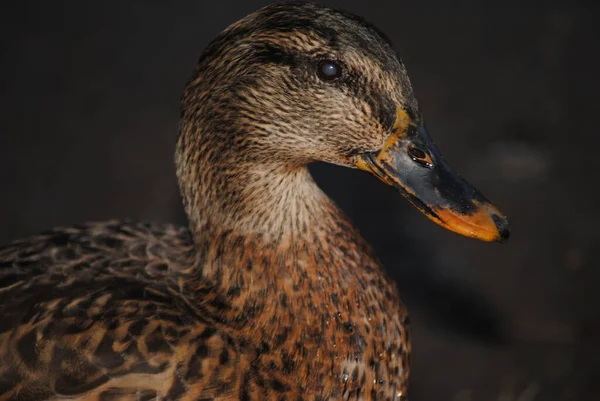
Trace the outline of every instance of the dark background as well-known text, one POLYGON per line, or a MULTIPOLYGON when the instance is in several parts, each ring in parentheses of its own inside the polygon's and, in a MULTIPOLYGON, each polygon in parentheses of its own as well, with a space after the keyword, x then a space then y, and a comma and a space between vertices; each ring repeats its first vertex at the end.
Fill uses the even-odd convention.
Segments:
MULTIPOLYGON (((313 168, 318 182, 346 210, 378 252, 388 270, 396 280, 414 321, 412 401, 551 401, 600 399, 600 320, 598 316, 600 274, 593 247, 599 247, 598 148, 598 35, 596 10, 572 3, 532 6, 508 2, 486 7, 473 2, 411 1, 380 2, 327 1, 368 18, 388 34, 398 48, 409 70, 431 133, 452 164, 508 215, 514 232, 510 241, 503 245, 481 243, 454 235, 432 224, 393 191, 365 173, 320 165, 313 168)), ((186 1, 62 2, 30 1, 3 5, 0 20, 0 183, 0 240, 1 244, 55 226, 116 217, 185 224, 175 181, 172 157, 177 130, 180 93, 202 49, 224 27, 266 3, 255 1, 186 1)))

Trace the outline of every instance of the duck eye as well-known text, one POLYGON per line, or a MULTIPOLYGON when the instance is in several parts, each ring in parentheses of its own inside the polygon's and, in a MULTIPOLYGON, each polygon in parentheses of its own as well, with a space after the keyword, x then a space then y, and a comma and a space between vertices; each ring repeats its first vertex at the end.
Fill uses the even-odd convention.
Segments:
POLYGON ((320 61, 317 67, 317 71, 320 78, 327 81, 333 80, 339 78, 342 74, 342 68, 340 64, 334 61, 328 60, 323 60, 325 61, 320 61))
POLYGON ((407 151, 408 154, 414 162, 422 167, 431 168, 433 167, 433 163, 431 157, 423 150, 411 145, 407 151))

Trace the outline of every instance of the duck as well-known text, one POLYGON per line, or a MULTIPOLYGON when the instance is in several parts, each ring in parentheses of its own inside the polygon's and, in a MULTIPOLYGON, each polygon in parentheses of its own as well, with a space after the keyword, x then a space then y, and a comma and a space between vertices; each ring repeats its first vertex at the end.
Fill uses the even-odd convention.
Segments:
POLYGON ((509 234, 507 219, 498 209, 449 166, 427 132, 405 67, 386 35, 364 19, 344 11, 312 3, 269 4, 229 26, 209 44, 200 57, 181 97, 181 115, 174 165, 189 226, 111 220, 53 229, 0 247, 0 401, 59 400, 212 400, 216 401, 291 400, 408 400, 411 346, 410 319, 393 281, 388 277, 371 248, 339 207, 315 184, 306 166, 317 161, 366 171, 397 191, 432 221, 461 235, 488 242, 504 242, 509 234))

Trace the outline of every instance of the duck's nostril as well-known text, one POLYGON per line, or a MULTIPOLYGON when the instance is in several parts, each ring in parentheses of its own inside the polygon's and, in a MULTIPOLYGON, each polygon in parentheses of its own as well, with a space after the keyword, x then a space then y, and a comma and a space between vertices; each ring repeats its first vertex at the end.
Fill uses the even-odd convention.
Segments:
POLYGON ((510 235, 510 230, 507 219, 504 217, 499 216, 493 213, 492 218, 499 232, 499 237, 498 242, 503 243, 507 241, 509 239, 510 235))
POLYGON ((418 148, 414 147, 410 146, 412 147, 409 147, 408 152, 409 156, 414 159, 422 159, 426 157, 426 155, 424 151, 418 148))
POLYGON ((416 147, 411 145, 408 149, 407 152, 409 156, 414 162, 422 167, 431 168, 433 165, 431 159, 425 151, 416 147))

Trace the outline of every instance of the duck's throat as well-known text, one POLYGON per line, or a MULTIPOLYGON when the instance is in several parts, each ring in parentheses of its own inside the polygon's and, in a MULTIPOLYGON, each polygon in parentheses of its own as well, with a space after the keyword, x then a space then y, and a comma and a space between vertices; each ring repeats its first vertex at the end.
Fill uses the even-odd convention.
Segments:
POLYGON ((342 213, 328 197, 318 188, 305 165, 286 164, 280 161, 266 161, 250 158, 242 152, 237 154, 230 149, 198 149, 191 151, 184 149, 184 153, 177 155, 178 175, 182 194, 191 229, 197 240, 203 242, 219 231, 227 230, 243 236, 259 236, 277 241, 290 237, 304 236, 314 230, 319 230, 320 226, 333 225, 340 219, 345 219, 342 213))
POLYGON ((322 325, 328 319, 341 319, 343 310, 358 308, 354 313, 362 319, 368 319, 369 310, 374 300, 371 287, 390 289, 390 285, 372 256, 368 246, 339 209, 315 184, 306 167, 293 168, 280 166, 250 165, 246 163, 243 171, 236 170, 239 166, 204 171, 204 188, 192 197, 185 200, 196 245, 197 263, 188 275, 181 277, 180 286, 193 305, 203 308, 204 315, 215 316, 230 326, 238 324, 250 333, 269 339, 269 344, 277 341, 270 336, 282 335, 296 325, 318 338, 324 333, 322 325))
POLYGON ((234 293, 243 296, 236 300, 234 309, 241 313, 250 306, 244 304, 247 297, 254 296, 262 298, 269 292, 274 296, 279 292, 287 293, 289 303, 304 296, 298 288, 308 291, 325 291, 323 295, 355 286, 365 269, 376 269, 367 246, 338 207, 317 187, 306 166, 262 162, 248 157, 242 152, 228 154, 228 150, 222 148, 215 152, 201 143, 196 146, 179 143, 177 158, 178 175, 191 230, 195 240, 197 257, 196 274, 200 273, 204 281, 219 289, 218 293, 232 301, 234 293))

